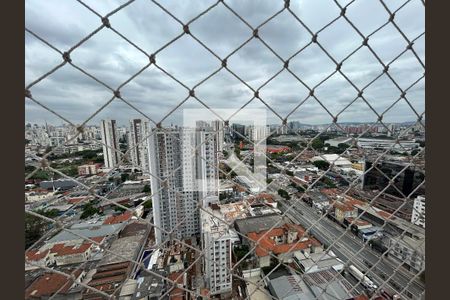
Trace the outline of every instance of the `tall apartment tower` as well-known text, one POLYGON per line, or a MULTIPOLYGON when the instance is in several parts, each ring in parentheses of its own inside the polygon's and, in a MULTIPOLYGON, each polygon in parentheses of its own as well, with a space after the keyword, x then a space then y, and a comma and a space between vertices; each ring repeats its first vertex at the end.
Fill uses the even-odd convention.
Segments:
POLYGON ((151 134, 150 130, 149 123, 140 119, 134 119, 130 121, 130 127, 128 135, 128 145, 130 152, 130 156, 133 166, 141 169, 143 173, 148 174, 150 170, 149 163, 149 158, 147 137, 151 134))
POLYGON ((202 243, 205 253, 203 261, 203 269, 208 286, 211 295, 215 295, 229 293, 232 291, 232 275, 230 271, 232 266, 232 244, 240 240, 237 234, 233 231, 221 220, 225 219, 218 205, 213 205, 201 211, 201 237, 202 243))
POLYGON ((167 238, 167 232, 174 231, 174 236, 179 239, 189 238, 200 232, 199 207, 203 203, 205 196, 218 196, 218 188, 217 153, 215 149, 215 137, 210 128, 194 129, 188 128, 160 129, 156 128, 149 140, 148 154, 150 159, 150 173, 159 179, 152 177, 151 184, 152 191, 155 191, 153 198, 153 219, 154 217, 156 243, 164 242, 167 238))
POLYGON ((212 122, 212 126, 213 130, 217 136, 217 151, 221 152, 223 151, 224 139, 225 132, 224 131, 224 122, 220 120, 216 120, 212 122))
POLYGON ((417 196, 414 200, 411 223, 422 227, 425 228, 425 197, 421 196, 417 196))
POLYGON ((119 150, 119 144, 117 132, 117 126, 115 120, 102 120, 100 128, 101 132, 101 136, 103 145, 103 151, 104 163, 106 168, 112 168, 120 162, 120 157, 118 152, 119 150))

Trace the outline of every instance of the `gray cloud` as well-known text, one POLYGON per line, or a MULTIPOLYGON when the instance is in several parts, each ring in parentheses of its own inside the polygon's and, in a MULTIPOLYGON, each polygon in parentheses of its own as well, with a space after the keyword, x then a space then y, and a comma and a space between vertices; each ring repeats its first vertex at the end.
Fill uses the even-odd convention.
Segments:
MULTIPOLYGON (((80 123, 112 97, 112 92, 67 64, 31 89, 34 97, 76 123, 80 123)), ((148 63, 148 58, 106 27, 71 53, 73 62, 115 89, 148 63)), ((78 3, 62 1, 30 1, 26 1, 26 26, 64 52, 99 26, 101 20, 78 3)), ((182 26, 150 1, 136 1, 109 18, 112 26, 150 55, 183 31, 182 26)), ((187 90, 152 65, 121 90, 123 97, 155 121, 159 121, 188 95, 187 90)), ((156 61, 161 67, 191 88, 220 67, 220 62, 187 34, 157 54, 156 61)), ((253 34, 251 30, 220 3, 215 7, 190 25, 190 31, 223 59, 253 34)), ((283 67, 283 63, 258 40, 254 39, 228 59, 229 68, 256 90, 283 67)), ((231 108, 237 110, 253 97, 253 92, 227 71, 223 70, 196 88, 196 95, 207 105, 213 108, 231 108)), ((284 60, 311 41, 311 34, 291 15, 285 11, 260 28, 260 35, 284 60)), ((308 95, 309 91, 291 75, 284 71, 260 90, 260 96, 283 118, 308 95)), ((335 71, 336 65, 317 45, 313 44, 290 60, 289 68, 311 88, 335 71)), ((318 41, 339 62, 361 45, 363 38, 342 18, 318 34, 318 41)), ((25 39, 26 84, 32 81, 62 61, 61 56, 27 33, 25 39)), ((382 66, 367 48, 363 47, 343 62, 342 70, 358 88, 362 88, 382 72, 382 66)), ((316 95, 332 114, 337 114, 357 96, 357 91, 338 73, 316 88, 316 95)), ((293 1, 290 8, 315 33, 340 14, 340 9, 331 1, 293 1)), ((354 1, 348 8, 346 15, 365 36, 386 22, 389 16, 379 1, 354 1)), ((395 27, 390 24, 370 37, 369 43, 382 61, 387 64, 404 50, 407 44, 395 27)), ((283 2, 265 1, 229 1, 225 2, 255 28, 283 7, 283 2)), ((390 65, 390 74, 403 90, 424 74, 424 70, 409 50, 390 65)), ((380 113, 399 97, 402 92, 384 75, 364 91, 367 101, 380 113)), ((395 20, 410 40, 416 37, 424 30, 424 9, 420 0, 410 2, 396 14, 395 20)), ((331 121, 331 117, 314 99, 310 99, 289 117, 304 123, 319 124, 331 121)), ((215 1, 164 2, 171 12, 185 24, 215 1)), ((128 119, 142 116, 122 101, 116 100, 91 121, 96 124, 102 118, 114 118, 123 124, 128 119)), ((339 116, 341 121, 366 121, 374 115, 363 101, 358 100, 339 116)), ((47 121, 59 124, 60 120, 27 100, 25 106, 27 120, 33 122, 47 121)), ((415 115, 404 100, 386 113, 386 121, 414 121, 415 115)), ((423 81, 407 93, 407 98, 420 114, 424 109, 424 86, 423 81)), ((87 3, 104 16, 124 1, 89 1, 87 3)), ((202 104, 191 98, 168 118, 166 122, 180 122, 183 108, 203 108, 202 104)), ((413 45, 419 57, 424 61, 424 36, 413 45)), ((256 98, 247 108, 265 108, 264 104, 256 98)), ((395 11, 402 1, 389 1, 388 8, 395 11)), ((270 110, 268 122, 281 122, 270 110)), ((343 6, 349 1, 339 1, 343 6)))

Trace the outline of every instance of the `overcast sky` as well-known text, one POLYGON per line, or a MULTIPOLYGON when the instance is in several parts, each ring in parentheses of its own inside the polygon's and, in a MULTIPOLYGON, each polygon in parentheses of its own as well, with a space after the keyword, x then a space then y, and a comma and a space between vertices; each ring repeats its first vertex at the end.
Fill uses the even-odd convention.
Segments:
MULTIPOLYGON (((74 123, 82 123, 112 96, 112 92, 67 64, 31 89, 33 97, 74 123)), ((45 39, 61 51, 66 51, 101 24, 100 18, 74 0, 26 0, 26 27, 45 39)), ((148 58, 106 27, 71 53, 72 62, 115 89, 148 63, 148 58)), ((149 0, 137 0, 109 18, 111 25, 135 44, 150 54, 182 32, 182 26, 149 0)), ((152 65, 120 90, 122 96, 156 123, 188 96, 187 90, 152 65)), ((189 87, 193 87, 220 67, 220 61, 208 52, 190 36, 185 35, 156 55, 157 64, 189 87)), ((222 59, 253 35, 249 28, 220 3, 215 7, 190 25, 190 31, 222 59)), ((256 90, 283 67, 283 63, 258 40, 254 39, 228 59, 229 68, 256 90)), ((198 98, 212 108, 237 110, 252 98, 253 92, 227 71, 223 69, 194 90, 198 98)), ((285 11, 259 29, 261 38, 285 60, 308 43, 312 37, 289 12, 285 11)), ((260 90, 260 97, 284 118, 309 94, 308 90, 287 71, 283 72, 260 90)), ((311 88, 334 71, 336 66, 317 45, 313 44, 290 60, 289 68, 311 88)), ((318 34, 318 41, 339 62, 360 45, 363 40, 342 17, 329 27, 318 34)), ((60 55, 29 34, 25 32, 25 84, 30 83, 62 61, 60 55)), ((333 0, 291 1, 291 9, 315 33, 340 14, 340 10, 333 0)), ((338 73, 315 89, 317 97, 332 114, 337 114, 357 96, 356 90, 338 73)), ((366 36, 388 20, 389 15, 378 0, 356 0, 348 7, 346 15, 366 36)), ((343 63, 342 70, 360 89, 382 72, 382 67, 365 46, 343 63)), ((370 37, 369 43, 384 62, 388 63, 405 49, 407 43, 394 26, 390 24, 370 37)), ((256 27, 284 6, 283 1, 228 1, 224 1, 244 18, 251 26, 256 27)), ((395 21, 409 39, 414 39, 424 31, 424 6, 420 0, 412 0, 396 14, 395 21)), ((367 100, 379 113, 387 108, 401 95, 388 76, 384 75, 363 92, 367 100)), ((389 72, 401 88, 405 88, 422 76, 424 69, 409 50, 390 66, 389 72)), ((321 124, 331 122, 331 116, 311 97, 288 118, 309 124, 321 124)), ((214 2, 205 0, 185 1, 160 1, 171 13, 183 22, 187 22, 214 2)), ((120 100, 116 99, 89 123, 94 124, 105 118, 117 119, 122 125, 127 119, 145 117, 120 100)), ((360 98, 339 117, 340 122, 376 122, 376 116, 360 98)), ((26 118, 28 122, 62 124, 62 120, 30 101, 25 99, 26 118)), ((416 116, 403 99, 385 115, 385 122, 415 121, 416 116)), ((425 108, 425 84, 423 78, 407 95, 417 112, 422 113, 425 108)), ((100 14, 105 15, 126 1, 84 1, 100 14)), ((180 123, 183 108, 204 108, 197 100, 190 98, 175 112, 165 120, 165 124, 180 123)), ((423 35, 413 46, 423 63, 425 52, 423 35)), ((389 0, 386 4, 393 11, 405 1, 389 0)), ((264 104, 256 98, 247 108, 265 108, 264 104)), ((269 123, 281 123, 277 116, 268 110, 269 123)), ((241 122, 238 112, 230 122, 241 122)), ((228 119, 231 113, 220 116, 228 119)), ((344 5, 349 1, 338 1, 344 5)))

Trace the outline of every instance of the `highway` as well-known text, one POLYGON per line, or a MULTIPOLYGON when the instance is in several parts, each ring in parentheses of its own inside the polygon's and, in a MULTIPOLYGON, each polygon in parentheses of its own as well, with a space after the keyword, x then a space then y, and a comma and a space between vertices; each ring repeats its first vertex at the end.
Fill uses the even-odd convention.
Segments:
MULTIPOLYGON (((331 248, 345 263, 357 252, 364 247, 362 241, 351 232, 347 232, 338 240, 337 239, 345 232, 344 228, 324 217, 321 221, 314 225, 310 232, 322 243, 327 246, 337 240, 337 241, 331 248)), ((352 264, 364 272, 368 267, 363 261, 368 261, 372 265, 376 265, 367 275, 379 286, 392 274, 397 266, 397 264, 385 258, 380 257, 381 254, 367 247, 352 259, 352 264)), ((399 291, 408 285, 407 290, 401 295, 406 299, 425 299, 425 287, 418 279, 407 285, 414 275, 404 270, 397 270, 391 279, 389 284, 389 288, 399 291)), ((321 215, 302 201, 298 201, 295 205, 286 215, 294 222, 300 224, 308 229, 321 215)), ((284 212, 290 204, 279 202, 279 209, 284 212)), ((387 285, 384 285, 385 290, 387 285)))

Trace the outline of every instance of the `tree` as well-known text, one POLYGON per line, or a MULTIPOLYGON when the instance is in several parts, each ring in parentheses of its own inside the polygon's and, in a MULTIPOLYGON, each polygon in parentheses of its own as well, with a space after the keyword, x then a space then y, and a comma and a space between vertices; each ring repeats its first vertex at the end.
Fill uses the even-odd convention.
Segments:
POLYGON ((90 160, 93 159, 97 157, 97 152, 92 150, 85 150, 87 151, 82 151, 81 154, 82 158, 86 160, 90 160))
POLYGON ((283 190, 284 189, 279 189, 278 192, 279 195, 287 200, 291 200, 289 199, 291 198, 287 191, 283 190))
POLYGON ((324 146, 324 145, 323 141, 319 138, 315 138, 312 142, 311 144, 312 148, 316 149, 314 150, 319 150, 323 148, 324 146))
POLYGON ((249 252, 249 247, 246 245, 239 245, 241 246, 237 246, 234 250, 235 256, 236 256, 236 260, 239 261, 249 252))
POLYGON ((336 186, 332 180, 327 177, 323 177, 322 179, 325 184, 330 188, 336 188, 336 186))
POLYGON ((286 170, 286 174, 290 176, 294 176, 293 172, 292 171, 286 170))
POLYGON ((418 152, 419 154, 419 150, 417 149, 415 149, 411 151, 411 156, 415 156, 418 152))
POLYGON ((146 200, 148 201, 144 202, 143 206, 145 210, 150 210, 152 207, 152 201, 150 200, 146 200))
POLYGON ((150 193, 151 191, 150 185, 146 184, 143 189, 142 192, 145 193, 150 193))
POLYGON ((291 186, 297 189, 297 191, 302 192, 306 191, 305 190, 305 188, 300 185, 297 184, 293 182, 292 181, 291 186))
POLYGON ((31 177, 29 178, 32 179, 36 179, 45 180, 49 180, 50 178, 49 173, 43 170, 39 170, 31 177))
POLYGON ((57 217, 59 213, 60 212, 56 209, 46 210, 42 209, 40 210, 36 210, 35 212, 46 217, 51 218, 53 219, 57 217))
POLYGON ((35 215, 26 214, 25 217, 25 249, 29 248, 32 245, 44 234, 45 230, 50 223, 47 221, 41 218, 34 216, 35 215))
POLYGON ((80 217, 80 219, 85 219, 91 216, 99 213, 99 209, 95 207, 92 203, 86 203, 83 207, 83 211, 80 217))
POLYGON ((240 151, 239 147, 235 146, 234 151, 236 155, 240 160, 241 158, 240 151))
POLYGON ((128 180, 130 176, 130 175, 126 173, 122 173, 124 174, 121 174, 121 181, 124 182, 128 180))
POLYGON ((318 168, 322 170, 326 170, 328 169, 330 165, 327 161, 323 160, 316 160, 318 161, 314 161, 313 164, 318 168))
POLYGON ((78 170, 77 166, 72 165, 72 166, 69 167, 64 170, 64 173, 69 176, 73 177, 78 175, 78 170))
POLYGON ((123 208, 118 206, 115 206, 114 209, 115 212, 121 212, 121 213, 126 211, 127 210, 123 208))

